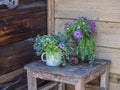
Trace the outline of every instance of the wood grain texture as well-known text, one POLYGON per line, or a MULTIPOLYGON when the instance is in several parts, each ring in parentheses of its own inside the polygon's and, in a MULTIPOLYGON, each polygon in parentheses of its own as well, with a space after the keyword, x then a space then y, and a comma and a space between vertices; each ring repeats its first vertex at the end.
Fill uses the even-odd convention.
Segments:
MULTIPOLYGON (((19 88, 26 88, 27 87, 26 84, 27 82, 26 82, 27 80, 26 80, 26 73, 23 72, 23 73, 20 74, 19 71, 17 76, 17 72, 15 70, 13 74, 13 79, 8 81, 6 79, 4 81, 6 80, 6 82, 2 84, 0 84, 0 90, 19 90, 19 88), (15 74, 16 74, 16 75, 15 74), (15 76, 14 75, 15 75, 15 76), (23 86, 23 87, 22 86, 23 86)), ((8 79, 9 77, 11 78, 12 77, 12 75, 11 76, 8 76, 8 79)), ((12 74, 12 73, 9 73, 8 75, 12 74)), ((21 89, 21 90, 25 90, 25 89, 21 89)))
POLYGON ((47 26, 47 21, 46 17, 47 17, 46 13, 36 12, 37 13, 30 14, 20 15, 12 17, 6 18, 1 19, 0 28, 0 46, 1 46, 11 43, 22 40, 36 36, 37 33, 38 35, 38 33, 42 35, 47 33, 47 29, 46 24, 47 26))
POLYGON ((69 64, 65 65, 67 66, 63 68, 58 67, 54 68, 55 67, 50 67, 46 66, 44 62, 40 61, 30 64, 26 65, 25 68, 27 70, 31 71, 33 74, 32 73, 33 77, 34 77, 43 79, 48 80, 56 81, 65 83, 74 84, 78 82, 78 80, 82 80, 84 83, 88 83, 90 81, 94 79, 100 75, 105 72, 106 67, 110 65, 110 61, 101 59, 98 60, 97 58, 96 60, 93 67, 92 67, 86 63, 82 63, 78 65, 74 66, 73 66, 69 64))
POLYGON ((99 20, 105 21, 109 21, 120 22, 120 1, 118 0, 110 0, 112 1, 106 0, 96 0, 98 1, 90 0, 77 0, 71 1, 73 0, 55 0, 55 17, 58 18, 78 18, 80 16, 85 16, 92 19, 97 20, 99 17, 99 20))
POLYGON ((14 71, 0 76, 0 84, 2 84, 8 82, 12 80, 21 74, 22 74, 26 71, 22 68, 19 69, 14 71))
POLYGON ((0 75, 4 74, 17 69, 22 67, 26 64, 32 61, 32 59, 35 55, 32 45, 34 44, 30 41, 26 41, 28 40, 24 41, 8 45, 1 47, 0 48, 0 54, 1 52, 0 57, 0 75))
POLYGON ((105 73, 103 73, 100 77, 100 89, 107 90, 108 90, 109 84, 109 72, 110 66, 106 67, 106 69, 105 73))
POLYGON ((55 24, 54 21, 54 17, 55 11, 54 13, 55 6, 54 8, 55 3, 54 0, 48 0, 48 26, 47 24, 48 28, 48 33, 50 33, 54 32, 55 29, 54 24, 55 24))
MULTIPOLYGON (((28 39, 37 35, 38 34, 42 35, 47 34, 47 7, 45 3, 41 1, 44 1, 42 0, 19 0, 21 1, 20 4, 17 8, 10 10, 3 6, 3 9, 0 5, 0 90, 27 90, 27 83, 26 74, 23 75, 22 73, 24 73, 24 69, 23 71, 19 68, 21 68, 25 65, 41 58, 37 57, 36 56, 33 49, 33 43, 32 39, 28 39)), ((40 80, 40 84, 42 81, 44 80, 40 80)), ((42 84, 43 86, 43 83, 42 84)))
POLYGON ((110 83, 109 86, 109 90, 120 90, 120 84, 114 83, 110 83))
POLYGON ((112 64, 111 65, 110 72, 115 73, 116 73, 120 74, 120 68, 119 70, 120 62, 119 64, 120 58, 120 49, 115 49, 102 47, 98 47, 97 50, 97 56, 95 57, 100 58, 102 58, 111 60, 112 64))
MULTIPOLYGON (((41 5, 37 4, 39 5, 35 4, 30 5, 32 4, 28 5, 30 4, 23 6, 22 6, 19 8, 11 10, 0 10, 0 18, 11 16, 22 15, 24 14, 37 12, 46 11, 47 9, 46 5, 45 4, 41 5)), ((40 2, 39 1, 39 3, 40 3, 40 2)))
POLYGON ((33 76, 31 72, 29 71, 27 71, 27 76, 28 86, 28 90, 37 90, 37 79, 34 77, 33 76))

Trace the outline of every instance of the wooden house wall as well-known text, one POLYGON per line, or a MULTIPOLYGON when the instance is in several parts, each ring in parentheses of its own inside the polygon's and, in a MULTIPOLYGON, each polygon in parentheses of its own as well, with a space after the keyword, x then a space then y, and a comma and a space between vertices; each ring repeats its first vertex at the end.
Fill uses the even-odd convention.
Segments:
POLYGON ((11 9, 9 10, 3 5, 0 6, 0 90, 24 90, 23 87, 27 87, 23 84, 26 83, 26 80, 24 80, 26 76, 25 71, 23 68, 24 65, 29 63, 38 59, 38 57, 36 57, 33 48, 33 39, 31 39, 37 35, 37 34, 44 35, 42 34, 47 34, 47 9, 46 4, 44 1, 46 0, 19 0, 19 6, 14 9, 11 9), (15 89, 18 87, 19 87, 19 89, 15 89))
POLYGON ((62 31, 60 32, 64 32, 64 24, 69 21, 72 21, 78 18, 79 17, 84 16, 95 21, 97 24, 97 44, 96 57, 99 58, 107 59, 112 61, 112 64, 110 70, 110 86, 109 90, 120 90, 120 81, 119 83, 120 77, 120 39, 120 1, 118 0, 50 0, 48 6, 49 13, 48 18, 48 31, 49 33, 54 32, 56 33, 62 31))

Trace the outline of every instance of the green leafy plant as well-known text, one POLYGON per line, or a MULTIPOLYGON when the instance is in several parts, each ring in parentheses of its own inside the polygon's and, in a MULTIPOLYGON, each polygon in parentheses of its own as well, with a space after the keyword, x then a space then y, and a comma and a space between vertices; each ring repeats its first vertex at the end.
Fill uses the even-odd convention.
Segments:
POLYGON ((49 54, 55 55, 56 53, 60 53, 58 54, 62 55, 62 60, 64 65, 66 59, 69 59, 69 56, 70 52, 72 49, 71 45, 69 44, 67 39, 66 36, 68 36, 59 32, 57 35, 53 34, 45 35, 42 36, 38 35, 37 36, 35 39, 34 46, 34 50, 36 51, 36 55, 38 56, 42 54, 44 52, 51 53, 49 54))
POLYGON ((68 21, 65 25, 65 31, 68 37, 69 38, 70 38, 76 42, 76 56, 84 61, 87 57, 91 62, 95 57, 95 53, 96 39, 95 40, 96 32, 96 23, 94 21, 90 20, 89 20, 85 17, 80 17, 79 19, 74 21, 73 23, 69 22, 68 21))

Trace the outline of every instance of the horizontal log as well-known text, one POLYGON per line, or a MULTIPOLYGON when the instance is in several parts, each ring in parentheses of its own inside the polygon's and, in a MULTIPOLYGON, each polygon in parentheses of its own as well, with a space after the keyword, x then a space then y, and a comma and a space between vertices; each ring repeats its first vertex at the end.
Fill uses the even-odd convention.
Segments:
POLYGON ((42 35, 47 33, 47 23, 46 16, 47 18, 46 12, 44 13, 36 13, 25 15, 20 15, 13 17, 10 18, 5 20, 5 22, 4 20, 2 24, 1 22, 0 29, 1 27, 0 34, 0 46, 1 46, 14 42, 22 40, 36 36, 36 34, 40 34, 42 35))
POLYGON ((0 76, 0 85, 4 83, 12 80, 17 77, 21 74, 25 72, 26 71, 22 68, 19 69, 14 71, 0 76))
MULTIPOLYGON (((2 84, 0 84, 0 89, 3 90, 17 90, 18 87, 22 86, 27 84, 26 75, 26 73, 23 73, 18 76, 9 81, 2 84)), ((12 76, 12 75, 11 74, 11 76, 12 76)))
POLYGON ((31 13, 38 12, 42 12, 47 10, 46 6, 36 6, 32 7, 31 8, 29 7, 27 8, 15 9, 7 11, 0 11, 0 18, 11 16, 21 15, 31 13))
POLYGON ((35 55, 33 48, 33 42, 26 40, 24 41, 23 41, 15 43, 0 47, 0 54, 1 52, 0 57, 0 75, 4 74, 17 69, 23 67, 24 65, 33 61, 33 58, 35 55))

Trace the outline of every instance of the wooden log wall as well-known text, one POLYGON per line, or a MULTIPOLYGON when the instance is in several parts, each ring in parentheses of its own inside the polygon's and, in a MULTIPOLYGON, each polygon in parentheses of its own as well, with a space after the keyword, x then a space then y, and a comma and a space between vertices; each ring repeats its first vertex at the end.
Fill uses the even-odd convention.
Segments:
MULTIPOLYGON (((96 57, 99 58, 107 59, 112 61, 112 63, 110 71, 110 85, 109 90, 120 90, 120 85, 119 81, 120 77, 120 40, 120 1, 118 0, 95 0, 97 1, 93 0, 50 0, 48 6, 49 13, 48 18, 48 31, 49 33, 54 32, 56 33, 62 31, 60 32, 64 32, 64 24, 69 21, 72 21, 82 16, 88 17, 88 18, 96 21, 97 25, 97 53, 96 57)), ((68 90, 70 90, 69 88, 68 90)))
POLYGON ((0 90, 24 90, 25 87, 26 89, 26 74, 24 68, 23 70, 23 66, 29 63, 38 59, 40 58, 38 57, 36 57, 33 48, 33 37, 34 37, 38 34, 42 35, 47 34, 47 11, 46 0, 19 0, 19 6, 14 9, 7 9, 7 7, 3 5, 0 6, 0 90))

